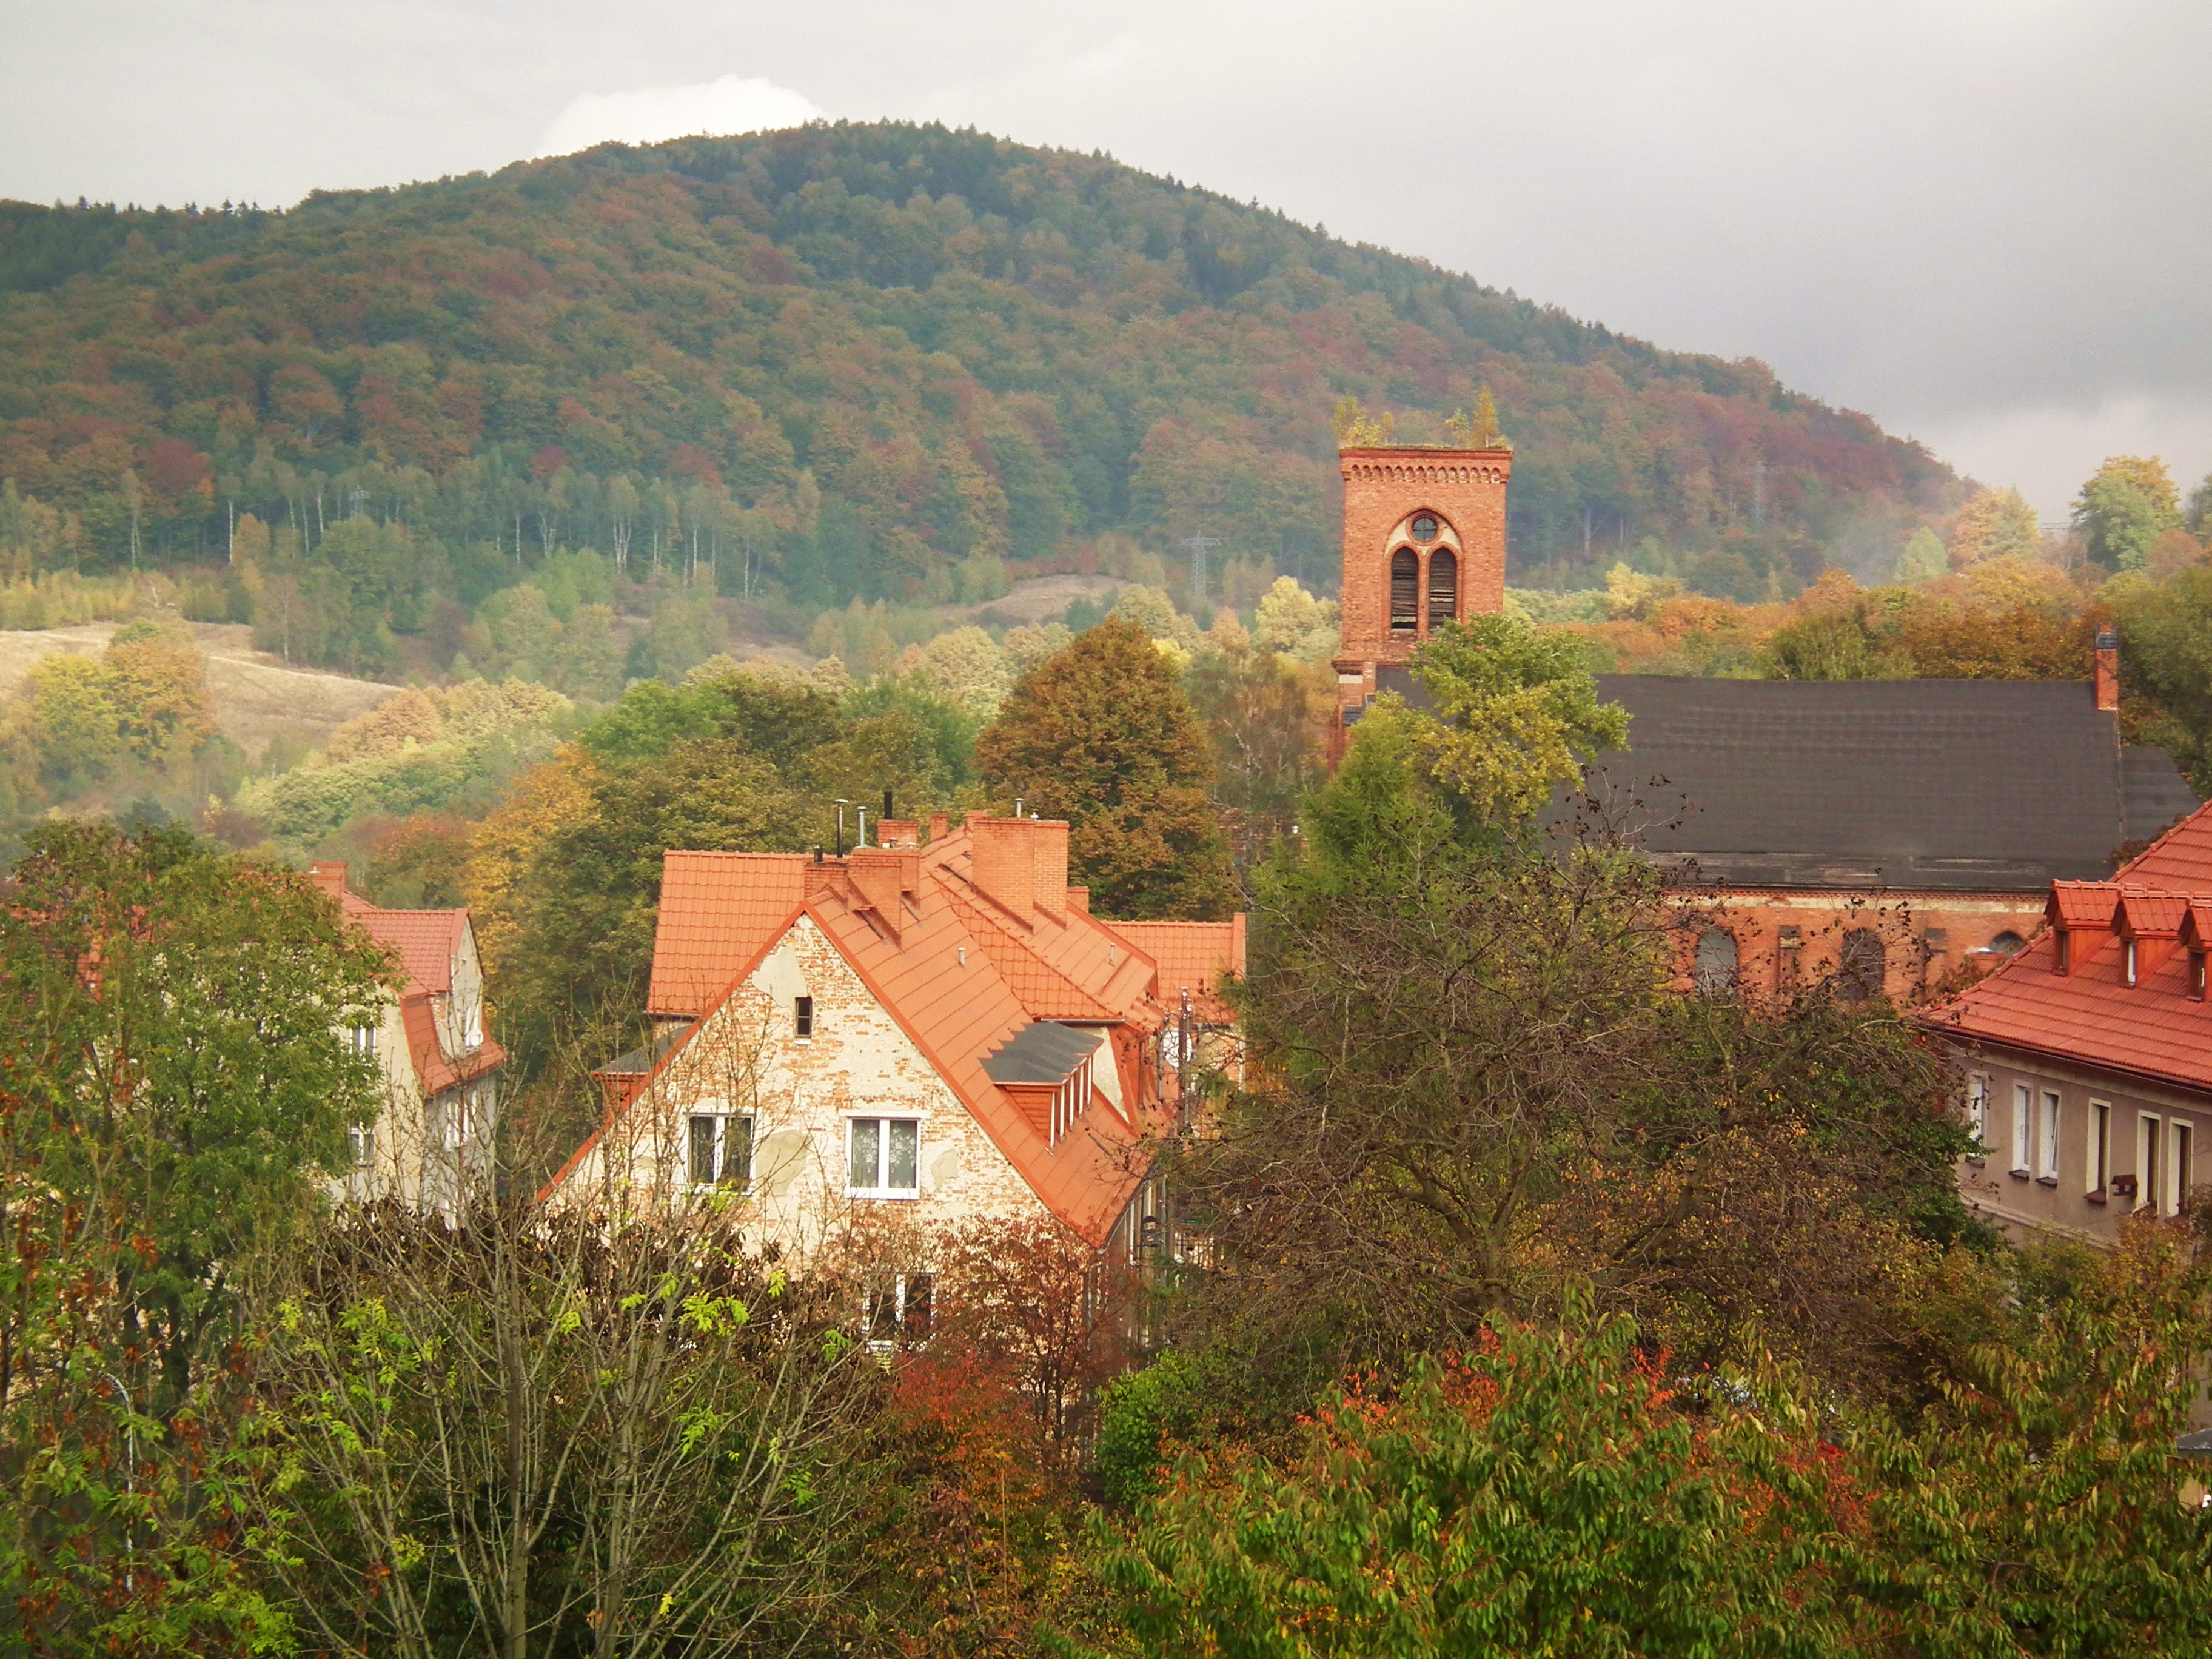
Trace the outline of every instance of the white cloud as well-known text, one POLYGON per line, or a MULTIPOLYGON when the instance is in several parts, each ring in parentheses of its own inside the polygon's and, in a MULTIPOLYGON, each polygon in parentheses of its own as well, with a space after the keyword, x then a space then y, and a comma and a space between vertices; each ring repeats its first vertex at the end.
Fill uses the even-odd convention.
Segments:
POLYGON ((1990 486, 2017 486, 2046 523, 2067 519, 2074 495, 2106 458, 2117 454, 2161 455, 2185 495, 2212 470, 2212 403, 2124 393, 2084 405, 2038 404, 1989 410, 1953 418, 1892 423, 1892 429, 1907 428, 1961 471, 1990 486))
POLYGON ((543 156, 565 155, 605 142, 650 143, 699 134, 721 136, 798 126, 824 113, 804 94, 763 78, 726 75, 708 82, 580 95, 572 100, 547 129, 534 154, 543 156))

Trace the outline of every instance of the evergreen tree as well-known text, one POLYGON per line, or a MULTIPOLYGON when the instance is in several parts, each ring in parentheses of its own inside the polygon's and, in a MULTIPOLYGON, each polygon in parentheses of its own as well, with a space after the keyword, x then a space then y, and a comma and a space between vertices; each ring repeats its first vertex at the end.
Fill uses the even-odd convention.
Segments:
POLYGON ((1001 805, 1021 798, 1026 811, 1070 821, 1071 879, 1090 885, 1099 914, 1127 918, 1219 918, 1233 908, 1236 895, 1224 836, 1207 798, 1214 771, 1206 738, 1176 677, 1140 627, 1110 618, 1024 676, 977 744, 977 768, 1001 805))

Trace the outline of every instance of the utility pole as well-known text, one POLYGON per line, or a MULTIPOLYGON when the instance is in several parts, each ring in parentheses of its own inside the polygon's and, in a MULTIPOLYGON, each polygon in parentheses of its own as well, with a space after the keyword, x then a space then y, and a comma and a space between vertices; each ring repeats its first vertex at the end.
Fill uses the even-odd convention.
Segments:
POLYGON ((1197 616, 1205 603, 1206 580, 1206 550, 1220 544, 1219 540, 1200 532, 1187 538, 1182 544, 1190 550, 1191 557, 1190 609, 1193 615, 1197 616))

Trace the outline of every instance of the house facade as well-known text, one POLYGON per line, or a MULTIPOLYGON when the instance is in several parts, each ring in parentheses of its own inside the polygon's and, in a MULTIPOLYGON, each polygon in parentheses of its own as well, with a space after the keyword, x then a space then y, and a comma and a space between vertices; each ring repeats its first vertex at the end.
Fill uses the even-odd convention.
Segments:
POLYGON ((1086 890, 1068 885, 1066 823, 974 814, 957 831, 936 818, 926 845, 912 823, 879 824, 879 844, 843 856, 668 852, 647 1004, 657 1033, 648 1046, 603 1068, 608 1119, 554 1180, 552 1191, 585 1205, 723 1193, 746 1206, 751 1236, 802 1256, 865 1218, 927 1231, 984 1220, 1054 1220, 1107 1255, 1133 1261, 1165 1224, 1145 1143, 1174 1120, 1181 1069, 1222 1024, 1218 986, 1243 966, 1243 921, 1118 924, 1090 915, 1086 890))
POLYGON ((2039 1230, 2108 1241, 2125 1215, 2176 1213, 2191 1190, 2212 1179, 2212 1003, 2207 1000, 2207 956, 2212 953, 2212 805, 2197 811, 2107 880, 2054 882, 2048 890, 2041 931, 1991 975, 1926 1013, 1923 1023, 1955 1048, 1966 1074, 1966 1110, 1981 1150, 1960 1165, 1960 1188, 1978 1215, 2014 1236, 2039 1230))
POLYGON ((393 909, 374 906, 348 890, 346 865, 326 861, 311 866, 314 883, 337 902, 347 921, 394 953, 404 977, 399 993, 385 1000, 376 1023, 350 1029, 346 1036, 357 1052, 374 1057, 384 1081, 382 1109, 375 1120, 349 1127, 350 1164, 337 1182, 343 1196, 357 1202, 392 1200, 449 1215, 455 1214, 468 1181, 489 1173, 495 1148, 498 1071, 506 1055, 486 1030, 483 975, 467 909, 393 909))
MULTIPOLYGON (((1680 909, 1681 985, 1774 995, 1833 979, 1850 994, 1916 1000, 1968 966, 1982 968, 2018 949, 2039 924, 2051 882, 2107 878, 2122 848, 2147 841, 2197 803, 2163 750, 2122 744, 2118 723, 2118 639, 2100 637, 2092 683, 1986 681, 1789 682, 1601 675, 1597 692, 1631 714, 1630 750, 1596 757, 1589 789, 1607 823, 1670 869, 1680 909)), ((1510 451, 1401 447, 1344 450, 1343 620, 1333 761, 1367 707, 1385 692, 1429 706, 1408 665, 1438 625, 1502 611, 1510 451)))

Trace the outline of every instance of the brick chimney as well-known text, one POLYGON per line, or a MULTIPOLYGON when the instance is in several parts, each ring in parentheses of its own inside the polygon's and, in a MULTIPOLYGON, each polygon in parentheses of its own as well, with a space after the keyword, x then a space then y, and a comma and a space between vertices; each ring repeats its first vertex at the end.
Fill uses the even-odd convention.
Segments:
POLYGON ((903 897, 919 891, 919 855, 916 852, 868 848, 855 850, 848 858, 847 868, 852 894, 859 907, 872 911, 896 943, 903 928, 903 897))
POLYGON ((878 847, 883 849, 912 851, 919 848, 919 825, 915 821, 881 818, 878 824, 878 847))
POLYGON ((2108 623, 2100 627, 2095 640, 2095 665, 2094 675, 2095 708, 2101 712, 2118 712, 2119 706, 2118 641, 2116 627, 2108 623))
POLYGON ((316 861, 310 864, 311 879, 322 890, 334 897, 342 897, 346 890, 348 866, 344 861, 316 861))
POLYGON ((949 816, 942 811, 931 813, 928 823, 929 840, 933 844, 944 839, 948 833, 949 816))
POLYGON ((977 888, 1011 913, 1025 920, 1031 905, 1057 917, 1067 906, 1067 859, 1069 827, 1066 822, 1023 818, 997 818, 971 813, 966 823, 972 838, 972 876, 977 888))

